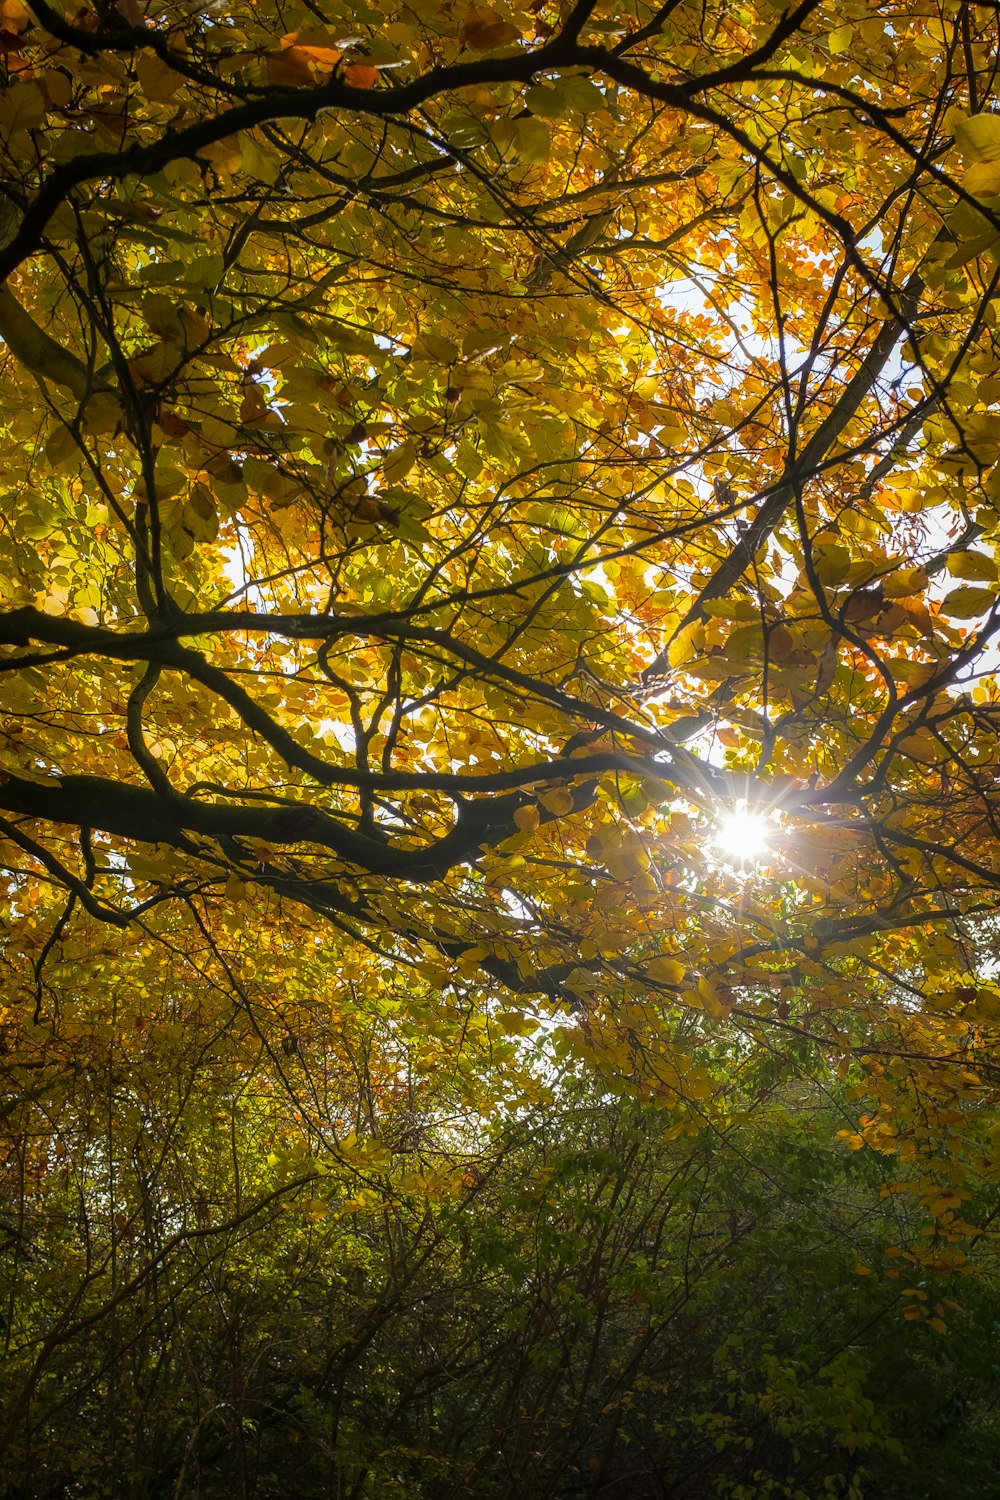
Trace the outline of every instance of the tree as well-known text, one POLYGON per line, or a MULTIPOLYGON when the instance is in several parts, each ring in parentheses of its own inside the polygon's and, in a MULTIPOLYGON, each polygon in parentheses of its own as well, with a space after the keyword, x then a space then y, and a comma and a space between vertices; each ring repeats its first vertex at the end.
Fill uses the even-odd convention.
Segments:
MULTIPOLYGON (((962 1217, 995 1169, 994 975, 999 695, 992 642, 998 624, 1000 167, 996 16, 985 7, 843 4, 434 6, 64 4, 0 0, 4 499, 0 549, 0 810, 10 996, 3 1022, 21 1205, 33 1170, 48 1182, 52 1099, 74 1120, 117 1119, 134 1053, 157 1016, 190 1089, 228 1026, 234 1090, 262 1074, 292 1113, 255 1134, 303 1131, 311 1149, 379 1130, 357 1100, 389 1099, 398 1140, 551 1097, 548 1069, 575 1057, 680 1132, 716 1126, 731 1107, 725 1076, 751 1059, 763 1078, 837 1076, 845 1146, 888 1159, 918 1218, 893 1246, 914 1276, 951 1274, 988 1244, 989 1211, 962 1217), (109 1050, 101 1083, 87 1058, 102 1036, 109 1050)), ((230 1183, 226 1224, 238 1233, 245 1201, 230 1183)), ((285 1188, 257 1184, 268 1223, 285 1188)), ((211 1127, 176 1103, 190 1142, 211 1127)), ((315 1161, 287 1179, 306 1203, 315 1161)), ((910 1321, 944 1322, 926 1296, 910 1321)))

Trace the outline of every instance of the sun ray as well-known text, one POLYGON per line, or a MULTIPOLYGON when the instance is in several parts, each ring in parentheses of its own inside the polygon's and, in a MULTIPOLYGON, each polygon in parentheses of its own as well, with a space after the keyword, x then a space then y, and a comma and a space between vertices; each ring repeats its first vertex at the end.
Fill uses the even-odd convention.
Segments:
POLYGON ((743 865, 755 863, 769 852, 773 821, 768 814, 748 806, 744 801, 719 817, 714 841, 715 846, 728 862, 743 865))

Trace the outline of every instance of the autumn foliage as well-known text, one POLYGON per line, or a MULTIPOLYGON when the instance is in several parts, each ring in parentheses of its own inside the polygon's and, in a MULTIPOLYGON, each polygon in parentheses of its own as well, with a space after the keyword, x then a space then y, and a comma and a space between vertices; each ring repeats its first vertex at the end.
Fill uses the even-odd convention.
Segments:
POLYGON ((0 0, 0 860, 3 991, 0 995, 0 1494, 10 1500, 593 1496, 962 1500, 987 1494, 1000 1453, 994 1365, 1000 986, 995 956, 1000 878, 1000 556, 1000 30, 995 9, 959 0, 509 3, 0 0))

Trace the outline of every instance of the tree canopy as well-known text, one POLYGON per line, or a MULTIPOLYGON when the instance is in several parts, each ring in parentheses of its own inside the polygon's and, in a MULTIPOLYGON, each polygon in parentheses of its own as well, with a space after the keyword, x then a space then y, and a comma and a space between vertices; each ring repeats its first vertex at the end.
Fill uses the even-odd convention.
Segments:
MULTIPOLYGON (((525 1431, 504 1475, 459 1464, 461 1401, 418 1439, 415 1395, 381 1417, 394 1458, 362 1452, 365 1410, 338 1447, 336 1494, 554 1494, 579 1460, 582 1488, 610 1473, 626 1406, 645 1436, 681 1456, 669 1486, 634 1472, 630 1494, 819 1494, 815 1454, 827 1442, 895 1462, 891 1422, 857 1407, 852 1333, 818 1352, 809 1389, 740 1325, 689 1369, 693 1406, 656 1431, 654 1395, 733 1282, 777 1297, 764 1274, 829 1214, 836 1267, 857 1285, 859 1326, 904 1312, 914 1338, 946 1337, 958 1291, 990 1268, 997 1114, 1000 693, 1000 104, 996 10, 962 4, 0 0, 0 855, 12 1265, 7 1337, 18 1371, 5 1436, 22 1472, 71 1381, 64 1357, 90 1391, 125 1336, 119 1320, 147 1297, 152 1365, 191 1258, 204 1294, 263 1223, 260 1306, 280 1303, 281 1267, 308 1280, 313 1235, 339 1265, 346 1224, 382 1225, 379 1249, 352 1228, 341 1275, 342 1350, 366 1351, 391 1327, 396 1350, 381 1352, 380 1392, 420 1345, 429 1287, 399 1310, 446 1252, 457 1309, 425 1369, 482 1369, 495 1357, 469 1330, 526 1328, 528 1262, 513 1264, 532 1217, 547 1307, 601 1309, 608 1284, 639 1298, 575 1375, 576 1352, 538 1397, 554 1429, 575 1400, 613 1434, 547 1470, 525 1431), (679 1256, 702 1207, 712 1225, 707 1259, 684 1299, 659 1305, 650 1223, 679 1256), (698 1393, 753 1347, 762 1384, 725 1416, 698 1393), (572 1282, 600 1214, 622 1195, 626 1239, 601 1241, 572 1282), (656 1363, 620 1352, 670 1330, 656 1363), (388 1279, 376 1297, 360 1289, 379 1255, 388 1279)), ((193 1402, 160 1437, 175 1495, 210 1470, 234 1397, 193 1402)), ((297 1442, 336 1383, 299 1381, 297 1442)), ((272 1493, 243 1450, 230 1494, 272 1493)), ((39 1494, 110 1493, 78 1468, 39 1494)), ((859 1473, 823 1469, 824 1494, 861 1494, 859 1473)))

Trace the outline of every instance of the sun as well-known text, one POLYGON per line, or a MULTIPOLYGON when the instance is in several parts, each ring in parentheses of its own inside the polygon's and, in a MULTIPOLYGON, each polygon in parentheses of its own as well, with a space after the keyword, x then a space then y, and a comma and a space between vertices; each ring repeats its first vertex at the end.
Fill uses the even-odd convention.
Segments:
POLYGON ((744 864, 753 863, 769 851, 769 840, 773 830, 773 823, 768 814, 754 810, 743 802, 721 816, 718 821, 714 841, 716 847, 730 862, 744 864))

